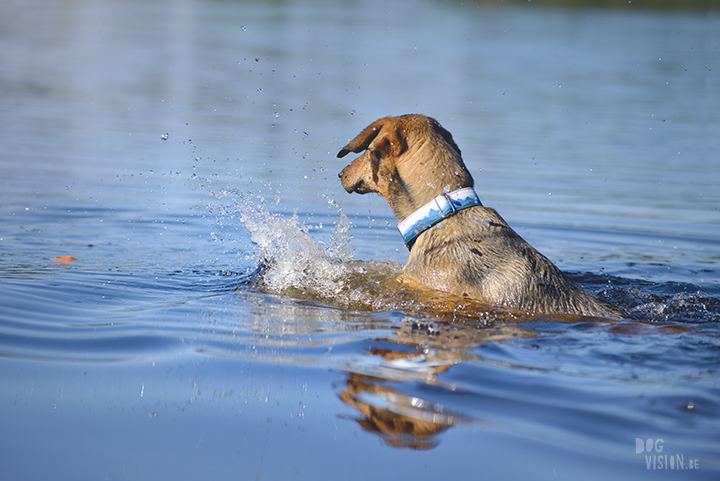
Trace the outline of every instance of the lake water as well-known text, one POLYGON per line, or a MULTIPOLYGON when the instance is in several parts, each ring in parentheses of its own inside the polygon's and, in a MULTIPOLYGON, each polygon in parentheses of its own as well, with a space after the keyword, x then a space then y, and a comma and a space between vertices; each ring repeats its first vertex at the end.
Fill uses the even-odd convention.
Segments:
POLYGON ((720 463, 720 16, 717 11, 644 9, 632 4, 590 9, 422 0, 414 3, 308 1, 304 2, 142 1, 91 2, 9 0, 0 9, 0 423, 3 479, 719 479, 720 463), (347 163, 334 154, 375 118, 413 112, 435 116, 455 137, 484 204, 495 208, 524 238, 589 289, 629 309, 637 320, 612 323, 558 316, 514 317, 484 306, 448 306, 440 299, 422 300, 393 286, 407 255, 390 208, 377 196, 346 195, 336 175, 347 163))

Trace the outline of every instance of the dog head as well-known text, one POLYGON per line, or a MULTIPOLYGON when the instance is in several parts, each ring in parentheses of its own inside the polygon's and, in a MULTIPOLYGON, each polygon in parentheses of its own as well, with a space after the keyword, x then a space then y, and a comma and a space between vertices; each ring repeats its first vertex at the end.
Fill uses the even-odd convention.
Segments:
POLYGON ((463 163, 460 150, 454 141, 451 134, 434 119, 421 115, 410 114, 397 117, 385 117, 374 122, 366 128, 337 154, 340 159, 350 152, 363 153, 340 172, 339 176, 347 192, 363 194, 375 192, 386 199, 400 221, 429 201, 437 195, 473 185, 473 179, 463 163))

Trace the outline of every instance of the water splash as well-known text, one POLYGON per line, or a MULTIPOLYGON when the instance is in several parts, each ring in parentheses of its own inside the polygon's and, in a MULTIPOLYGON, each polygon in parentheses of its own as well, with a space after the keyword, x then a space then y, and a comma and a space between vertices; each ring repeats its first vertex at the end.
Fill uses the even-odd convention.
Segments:
MULTIPOLYGON (((349 245, 352 238, 350 231, 352 224, 334 200, 324 195, 329 207, 336 209, 337 215, 329 241, 316 239, 310 232, 311 228, 299 219, 297 210, 288 216, 270 210, 264 197, 232 190, 222 190, 215 194, 219 201, 211 210, 217 217, 216 225, 239 221, 249 233, 254 249, 252 257, 259 269, 254 284, 268 291, 344 307, 371 308, 379 296, 380 286, 398 276, 403 269, 395 261, 353 261, 354 251, 349 245)), ((215 234, 216 240, 223 240, 215 234)))
POLYGON ((720 322, 720 300, 704 295, 699 291, 692 293, 682 292, 672 295, 660 296, 649 294, 641 294, 638 289, 633 293, 638 304, 633 311, 656 322, 669 321, 681 321, 691 323, 720 322))

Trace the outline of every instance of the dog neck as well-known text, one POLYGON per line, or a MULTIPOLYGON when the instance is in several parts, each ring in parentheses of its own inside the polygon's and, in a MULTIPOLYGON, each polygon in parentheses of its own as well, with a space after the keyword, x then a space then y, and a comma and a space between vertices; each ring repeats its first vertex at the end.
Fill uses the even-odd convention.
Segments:
POLYGON ((408 250, 410 250, 418 236, 423 232, 429 229, 440 222, 447 217, 451 216, 464 209, 475 206, 483 206, 475 190, 471 187, 467 187, 448 193, 444 193, 436 196, 429 202, 406 218, 398 224, 398 228, 404 240, 408 250))

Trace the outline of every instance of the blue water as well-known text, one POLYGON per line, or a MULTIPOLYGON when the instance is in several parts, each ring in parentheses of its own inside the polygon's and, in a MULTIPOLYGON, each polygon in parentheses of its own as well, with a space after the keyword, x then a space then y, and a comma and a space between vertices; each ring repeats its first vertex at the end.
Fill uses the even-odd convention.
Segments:
POLYGON ((0 9, 0 411, 1 479, 519 479, 716 479, 720 473, 720 268, 720 79, 720 17, 715 11, 657 11, 631 5, 608 9, 420 1, 410 5, 379 2, 88 2, 8 1, 0 9), (383 198, 345 194, 336 175, 346 164, 334 154, 375 118, 411 112, 433 115, 454 135, 484 204, 496 208, 515 230, 585 287, 628 309, 636 320, 611 323, 550 316, 515 319, 489 307, 445 306, 402 292, 393 283, 408 255, 383 198))

